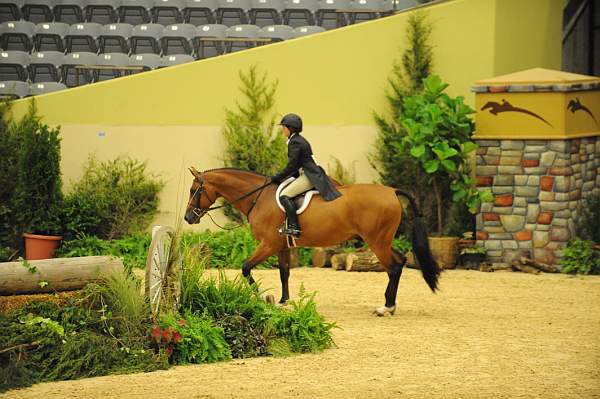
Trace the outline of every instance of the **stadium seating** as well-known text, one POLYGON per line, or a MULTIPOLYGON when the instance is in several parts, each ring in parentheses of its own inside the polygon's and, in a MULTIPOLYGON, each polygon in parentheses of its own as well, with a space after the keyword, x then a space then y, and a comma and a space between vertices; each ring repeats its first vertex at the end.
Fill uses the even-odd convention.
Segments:
POLYGON ((29 64, 28 68, 29 72, 29 78, 31 82, 58 82, 61 78, 61 68, 64 61, 64 55, 62 52, 54 51, 43 51, 41 52, 32 53, 29 59, 29 64))
POLYGON ((28 77, 27 65, 29 64, 29 54, 22 51, 9 51, 0 51, 0 80, 7 81, 26 81, 28 77))
POLYGON ((46 82, 42 83, 34 83, 30 85, 30 90, 29 95, 33 96, 63 90, 67 88, 64 84, 55 82, 46 82))
POLYGON ((28 96, 30 91, 28 83, 21 81, 2 81, 0 84, 0 97, 5 98, 22 98, 28 96))

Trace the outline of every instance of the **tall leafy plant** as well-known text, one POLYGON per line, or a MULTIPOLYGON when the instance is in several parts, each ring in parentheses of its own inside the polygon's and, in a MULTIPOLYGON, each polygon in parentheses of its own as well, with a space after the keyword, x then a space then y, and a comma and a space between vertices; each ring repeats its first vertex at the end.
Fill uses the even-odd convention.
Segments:
POLYGON ((17 158, 17 166, 15 188, 11 209, 14 216, 17 235, 26 232, 55 235, 62 232, 61 217, 63 198, 61 189, 62 185, 60 169, 60 147, 59 128, 51 128, 41 122, 36 113, 35 103, 32 101, 28 112, 19 123, 19 139, 21 143, 17 158))
POLYGON ((424 91, 420 94, 407 97, 403 100, 404 113, 402 123, 407 133, 401 140, 392 143, 397 150, 410 156, 417 161, 420 168, 426 175, 433 188, 437 210, 437 219, 438 233, 442 235, 444 218, 443 211, 444 196, 443 198, 444 183, 449 180, 453 202, 465 203, 471 213, 476 213, 481 202, 493 200, 490 191, 480 191, 476 188, 474 178, 470 175, 468 155, 478 146, 472 141, 473 123, 469 117, 474 111, 465 103, 462 97, 451 98, 444 91, 448 86, 435 74, 424 79, 424 91))
POLYGON ((402 54, 401 60, 394 62, 391 76, 388 80, 389 87, 386 93, 388 108, 387 115, 374 112, 374 117, 378 130, 374 153, 370 154, 369 161, 378 173, 381 183, 394 187, 402 188, 411 192, 419 207, 424 212, 428 225, 433 223, 431 202, 426 199, 431 196, 431 190, 427 184, 427 175, 423 173, 416 160, 408 154, 399 150, 393 144, 401 141, 407 132, 401 122, 405 112, 403 98, 420 93, 423 89, 423 79, 430 75, 433 67, 433 51, 430 41, 432 26, 428 21, 425 13, 415 13, 409 17, 408 24, 405 36, 408 40, 408 46, 402 54))
MULTIPOLYGON (((275 126, 277 115, 274 109, 278 82, 269 82, 266 73, 260 74, 255 66, 251 66, 247 73, 240 71, 239 75, 241 83, 242 100, 237 102, 235 109, 226 109, 226 116, 223 134, 225 141, 225 152, 222 159, 226 167, 234 167, 257 172, 269 176, 275 173, 286 164, 286 143, 282 136, 275 133, 275 126)), ((241 221, 243 216, 228 204, 225 209, 225 214, 233 220, 241 221)))
MULTIPOLYGON (((20 146, 20 142, 14 124, 10 124, 7 115, 9 109, 10 103, 0 102, 0 251, 15 244, 13 234, 13 224, 11 220, 11 211, 10 206, 13 196, 16 182, 15 177, 17 174, 17 159, 20 146)), ((6 260, 0 253, 0 261, 6 260)), ((6 254, 11 253, 10 249, 5 249, 6 254)))

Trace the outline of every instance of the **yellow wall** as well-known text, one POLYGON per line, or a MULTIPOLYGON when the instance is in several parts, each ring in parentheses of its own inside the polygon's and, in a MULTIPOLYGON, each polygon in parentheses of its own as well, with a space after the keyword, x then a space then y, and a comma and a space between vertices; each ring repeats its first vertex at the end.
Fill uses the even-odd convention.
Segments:
MULTIPOLYGON (((393 62, 408 45, 404 39, 409 11, 395 16, 306 37, 215 58, 37 97, 38 108, 46 123, 62 126, 63 148, 63 170, 66 186, 81 175, 81 165, 89 153, 95 152, 101 160, 123 154, 148 161, 150 169, 164 176, 168 183, 162 196, 163 214, 158 222, 173 224, 178 193, 184 193, 191 182, 185 168, 193 163, 199 170, 220 166, 218 158, 223 146, 220 133, 225 107, 233 107, 239 96, 239 70, 253 63, 279 82, 277 109, 280 113, 295 112, 301 114, 306 124, 305 133, 321 163, 326 165, 332 154, 347 164, 356 161, 358 181, 371 181, 376 177, 366 158, 376 135, 372 113, 387 110, 384 95, 393 62)), ((540 25, 546 33, 553 24, 560 26, 561 0, 529 0, 525 3, 535 3, 544 11, 542 16, 530 14, 512 15, 520 2, 509 0, 454 0, 425 8, 433 25, 434 71, 450 84, 449 94, 466 96, 467 103, 474 104, 474 97, 470 90, 474 81, 494 76, 499 70, 539 66, 558 69, 560 65, 560 44, 549 46, 545 35, 528 34, 540 25), (511 46, 507 39, 498 40, 498 21, 506 23, 516 19, 525 35, 517 40, 528 56, 510 57, 511 46)), ((15 103, 15 114, 23 114, 28 99, 15 103)))

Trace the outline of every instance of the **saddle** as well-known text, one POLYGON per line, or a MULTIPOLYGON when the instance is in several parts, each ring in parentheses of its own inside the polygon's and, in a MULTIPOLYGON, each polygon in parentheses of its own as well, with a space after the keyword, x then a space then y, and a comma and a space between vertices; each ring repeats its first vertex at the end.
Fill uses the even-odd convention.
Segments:
MULTIPOLYGON (((314 195, 319 195, 319 192, 316 190, 310 190, 293 198, 297 209, 296 214, 300 214, 305 211, 308 207, 314 195)), ((283 189, 294 181, 295 179, 294 177, 290 177, 281 183, 276 191, 276 202, 281 211, 285 213, 285 210, 281 204, 279 200, 280 194, 283 189)))

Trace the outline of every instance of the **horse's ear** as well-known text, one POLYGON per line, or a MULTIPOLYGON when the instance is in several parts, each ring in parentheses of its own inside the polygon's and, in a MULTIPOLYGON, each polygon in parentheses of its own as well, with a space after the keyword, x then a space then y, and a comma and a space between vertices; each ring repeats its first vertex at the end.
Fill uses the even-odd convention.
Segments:
POLYGON ((195 169, 195 167, 191 166, 193 167, 188 168, 190 172, 191 172, 194 177, 199 178, 200 172, 195 169))

